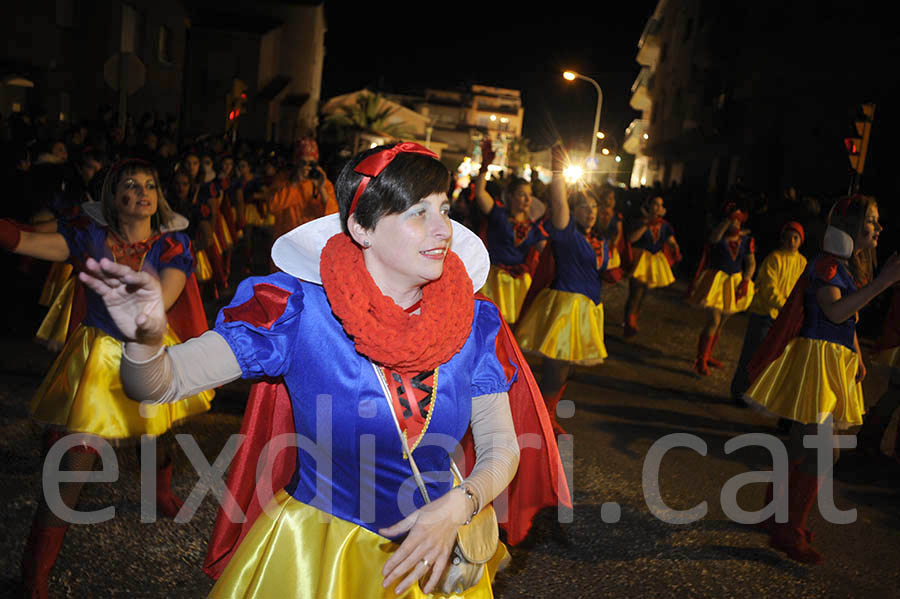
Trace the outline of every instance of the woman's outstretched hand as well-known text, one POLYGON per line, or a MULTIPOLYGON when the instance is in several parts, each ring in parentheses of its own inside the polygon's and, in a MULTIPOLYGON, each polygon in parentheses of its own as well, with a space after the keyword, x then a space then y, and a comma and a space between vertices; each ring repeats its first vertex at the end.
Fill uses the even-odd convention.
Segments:
POLYGON ((85 270, 79 273, 79 279, 102 298, 114 322, 127 340, 150 346, 160 346, 167 329, 167 321, 160 283, 155 277, 146 272, 137 272, 128 267, 104 258, 99 262, 90 258, 86 262, 85 270))
POLYGON ((386 588, 396 581, 401 580, 395 589, 398 595, 402 593, 431 570, 431 574, 422 590, 427 594, 435 588, 443 573, 456 540, 457 529, 465 522, 472 509, 471 502, 463 493, 454 488, 438 499, 420 508, 398 523, 392 526, 378 531, 385 537, 394 537, 410 531, 406 538, 386 563, 382 571, 384 578, 383 586, 386 588))

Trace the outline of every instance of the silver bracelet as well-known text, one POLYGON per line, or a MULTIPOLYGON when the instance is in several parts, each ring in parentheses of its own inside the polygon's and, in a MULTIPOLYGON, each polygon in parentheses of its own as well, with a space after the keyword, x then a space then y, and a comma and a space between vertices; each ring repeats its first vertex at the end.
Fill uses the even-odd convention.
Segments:
POLYGON ((467 498, 471 500, 474 507, 473 511, 463 525, 468 525, 477 514, 478 514, 479 510, 478 500, 472 491, 467 483, 463 482, 457 488, 463 492, 467 498))

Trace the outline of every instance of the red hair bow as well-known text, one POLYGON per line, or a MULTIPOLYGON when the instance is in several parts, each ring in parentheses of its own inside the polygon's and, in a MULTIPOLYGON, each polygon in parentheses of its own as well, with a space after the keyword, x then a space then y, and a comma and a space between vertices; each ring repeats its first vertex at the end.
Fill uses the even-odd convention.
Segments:
POLYGON ((401 153, 411 153, 422 154, 437 159, 438 157, 435 153, 419 144, 411 142, 402 142, 379 152, 370 155, 354 167, 354 171, 364 176, 358 186, 353 198, 348 215, 353 214, 356 210, 359 199, 371 179, 377 176, 401 153))

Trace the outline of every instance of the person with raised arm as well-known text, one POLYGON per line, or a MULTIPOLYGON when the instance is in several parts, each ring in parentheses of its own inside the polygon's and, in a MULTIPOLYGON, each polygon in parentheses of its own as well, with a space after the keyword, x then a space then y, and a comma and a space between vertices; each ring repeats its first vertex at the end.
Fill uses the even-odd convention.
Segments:
POLYGON ((552 148, 553 168, 551 191, 550 221, 546 226, 555 265, 555 274, 550 286, 541 290, 521 318, 516 329, 516 337, 524 351, 539 354, 543 359, 541 388, 555 431, 564 432, 556 420, 556 408, 565 391, 566 382, 575 366, 601 364, 608 355, 604 341, 604 313, 601 301, 602 275, 608 264, 611 242, 600 236, 594 235, 593 230, 598 210, 596 196, 589 190, 568 194, 562 170, 565 161, 564 150, 559 143, 552 148))
POLYGON ((495 156, 490 139, 482 141, 482 164, 475 181, 475 202, 479 210, 486 218, 486 243, 491 261, 491 267, 487 281, 481 292, 495 303, 508 323, 513 324, 518 320, 522 306, 531 283, 538 257, 546 244, 547 235, 540 223, 532 218, 530 211, 533 200, 530 183, 522 178, 515 177, 507 184, 501 200, 495 200, 486 190, 486 173, 495 156))

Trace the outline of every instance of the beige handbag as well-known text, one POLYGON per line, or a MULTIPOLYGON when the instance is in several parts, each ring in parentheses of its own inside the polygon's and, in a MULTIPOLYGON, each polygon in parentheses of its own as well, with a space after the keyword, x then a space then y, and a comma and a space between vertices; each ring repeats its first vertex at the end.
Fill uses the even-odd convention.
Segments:
MULTIPOLYGON (((485 571, 485 565, 496 553, 499 542, 499 532, 496 514, 492 506, 488 505, 457 529, 457 539, 447 565, 435 589, 445 594, 462 593, 479 582, 485 571)), ((407 456, 418 487, 426 503, 431 502, 419 470, 408 447, 406 438, 402 433, 397 416, 394 412, 390 392, 382 369, 373 363, 373 367, 381 384, 384 393, 406 456, 407 456)), ((451 455, 450 466, 457 483, 464 480, 451 455)))

